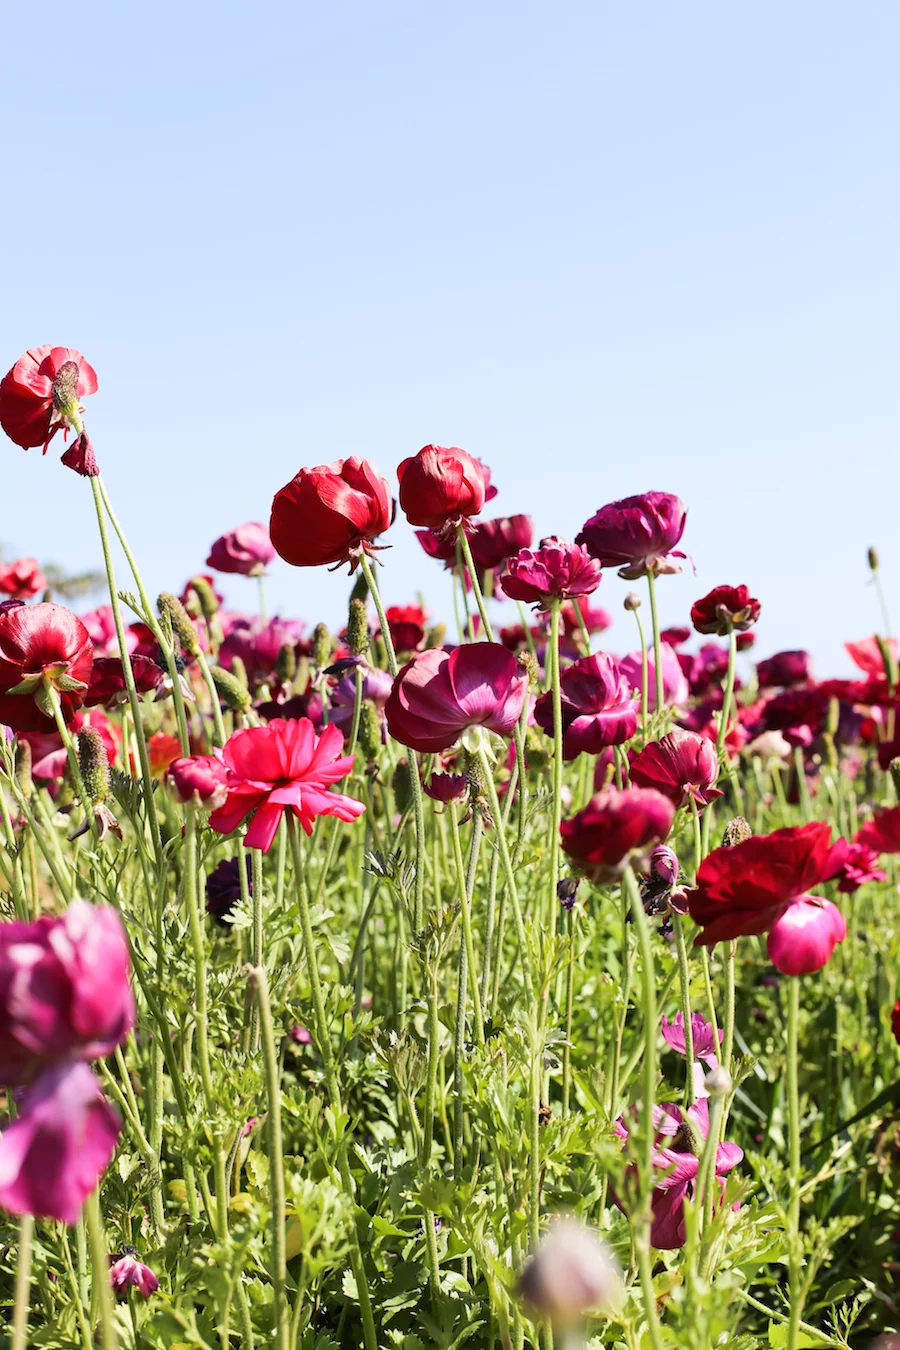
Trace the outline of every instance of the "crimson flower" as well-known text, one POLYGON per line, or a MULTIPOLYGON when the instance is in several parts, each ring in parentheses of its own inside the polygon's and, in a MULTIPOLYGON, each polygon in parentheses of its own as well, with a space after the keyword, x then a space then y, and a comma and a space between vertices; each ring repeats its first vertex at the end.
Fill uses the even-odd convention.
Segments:
POLYGON ((70 722, 83 702, 91 677, 93 655, 90 635, 76 615, 64 607, 51 603, 41 603, 29 606, 11 600, 0 608, 0 722, 20 731, 48 731, 54 724, 46 686, 51 685, 57 692, 65 721, 70 722))
POLYGON ((45 453, 51 439, 61 428, 66 431, 71 426, 81 433, 80 400, 96 392, 98 385, 96 373, 77 349, 52 347, 48 344, 26 352, 0 382, 0 425, 12 441, 25 449, 42 446, 45 453))
POLYGON ((661 641, 667 643, 675 649, 681 646, 689 640, 692 634, 692 628, 685 626, 675 626, 661 630, 660 637, 661 641))
POLYGON ((266 568, 276 555, 265 526, 258 522, 248 522, 223 535, 213 543, 205 564, 220 572, 254 577, 264 575, 266 568))
POLYGON ((472 516, 478 515, 484 507, 486 496, 484 467, 465 451, 454 447, 446 448, 429 444, 422 448, 416 456, 405 459, 398 467, 397 474, 400 484, 399 498, 401 507, 411 524, 435 530, 448 530, 472 516))
POLYGON ((411 652, 417 650, 424 640, 425 634, 426 614, 419 605, 391 606, 386 609, 385 613, 392 642, 396 652, 411 652))
POLYGON ((716 587, 692 606, 691 617, 694 628, 702 634, 726 635, 733 631, 744 632, 758 620, 761 608, 759 601, 750 596, 748 587, 744 585, 735 587, 724 585, 716 587))
POLYGON ((423 790, 427 796, 440 803, 447 803, 460 799, 465 796, 468 790, 468 781, 465 774, 442 773, 432 773, 430 780, 427 784, 423 784, 423 790))
MULTIPOLYGON (((562 671, 560 680, 564 760, 571 761, 583 751, 594 755, 607 746, 622 744, 634 735, 637 727, 637 710, 628 681, 621 675, 613 658, 603 652, 576 660, 562 671)), ((554 733, 553 697, 551 690, 539 698, 534 709, 535 722, 550 736, 554 733)))
POLYGON ((566 600, 560 607, 560 616, 565 634, 572 635, 581 632, 582 621, 589 634, 602 632, 612 626, 613 618, 609 611, 599 606, 592 606, 581 600, 566 600), (576 613, 576 602, 581 617, 581 623, 576 613))
POLYGON ((512 599, 536 604, 540 609, 549 610, 552 600, 564 600, 593 593, 601 583, 601 565, 592 558, 585 548, 553 536, 542 540, 538 550, 523 549, 510 560, 502 579, 503 592, 512 599))
MULTIPOLYGON (((90 683, 84 699, 85 706, 90 707, 102 705, 108 709, 114 709, 128 700, 123 664, 119 657, 97 657, 93 662, 90 683)), ((130 661, 138 695, 158 692, 166 679, 166 674, 156 662, 145 656, 131 655, 130 661)))
POLYGON ((369 461, 354 457, 302 470, 274 496, 270 522, 270 538, 276 551, 287 563, 302 567, 349 563, 354 569, 362 552, 371 552, 376 546, 371 542, 391 526, 393 505, 389 486, 369 461))
POLYGON ((789 650, 775 654, 771 657, 758 662, 756 668, 759 688, 785 688, 804 683, 812 678, 812 673, 809 653, 804 650, 789 650))
POLYGON ((857 831, 855 842, 879 854, 891 854, 900 853, 900 806, 878 812, 857 831))
POLYGON ((638 859, 654 845, 662 842, 671 831, 675 810, 669 799, 653 789, 627 788, 620 791, 609 789, 597 793, 583 810, 561 824, 560 831, 563 850, 584 873, 599 883, 616 881, 631 857, 638 859))
POLYGON ((47 578, 34 558, 25 557, 4 566, 0 566, 0 591, 22 601, 29 599, 47 587, 47 578))
POLYGON ((264 726, 244 728, 233 733, 222 750, 216 752, 227 770, 227 801, 208 818, 213 829, 227 835, 252 813, 253 818, 243 846, 269 851, 285 809, 293 813, 307 834, 312 834, 315 818, 326 814, 348 822, 357 819, 366 808, 353 798, 329 791, 331 786, 347 776, 353 768, 354 756, 342 757, 343 735, 338 728, 330 724, 318 738, 310 719, 272 720, 264 726))
POLYGON ((481 726, 501 736, 511 735, 519 719, 528 691, 528 676, 511 653, 499 643, 480 642, 450 650, 439 648, 419 653, 399 671, 385 709, 389 734, 402 745, 424 753, 449 749, 468 728, 481 726))
POLYGON ((683 553, 674 551, 683 533, 686 520, 686 511, 680 499, 672 494, 660 492, 649 492, 609 503, 598 511, 585 524, 575 540, 576 544, 583 544, 591 555, 598 560, 602 568, 618 567, 622 579, 636 579, 652 571, 656 574, 676 573, 682 569, 670 559, 686 557, 683 553))
POLYGON ((693 798, 701 808, 723 793, 715 785, 718 774, 718 762, 715 744, 709 739, 694 732, 677 727, 658 741, 648 743, 631 762, 630 775, 632 782, 638 786, 657 789, 670 799, 676 807, 688 805, 693 798))
POLYGON ((533 536, 533 526, 531 517, 525 514, 517 514, 510 517, 502 517, 479 522, 473 527, 469 541, 475 567, 481 571, 488 571, 496 568, 519 551, 529 546, 533 536))

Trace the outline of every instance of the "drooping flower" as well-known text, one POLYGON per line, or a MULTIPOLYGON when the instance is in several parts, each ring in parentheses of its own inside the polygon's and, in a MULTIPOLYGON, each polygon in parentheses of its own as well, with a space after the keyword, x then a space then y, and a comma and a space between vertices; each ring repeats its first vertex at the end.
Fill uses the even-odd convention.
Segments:
POLYGON ((757 621, 761 608, 760 603, 750 595, 748 587, 744 585, 735 587, 725 585, 716 587, 693 604, 691 611, 691 620, 696 631, 705 634, 727 635, 732 631, 744 632, 757 621))
POLYGON ((351 797, 329 791, 331 786, 347 776, 353 768, 354 756, 342 757, 343 735, 337 727, 329 725, 318 738, 310 719, 272 720, 264 726, 244 728, 234 732, 218 755, 227 769, 227 801, 208 818, 212 828, 227 835, 252 813, 253 818, 243 846, 269 851, 284 811, 292 812, 307 834, 311 834, 316 817, 327 814, 349 822, 363 814, 365 806, 351 797))
POLYGON ((468 781, 465 774, 442 773, 432 773, 429 782, 423 785, 423 790, 427 796, 440 803, 446 803, 461 799, 466 793, 468 789, 468 781))
POLYGON ((480 642, 450 650, 439 648, 420 653, 402 668, 395 681, 385 709, 389 734, 402 745, 424 753, 449 749, 469 727, 483 727, 502 736, 510 736, 521 714, 528 691, 528 676, 512 654, 499 643, 480 642))
POLYGON ((525 1304, 535 1315, 546 1318, 559 1332, 577 1326, 588 1313, 614 1309, 620 1303, 622 1292, 621 1274, 614 1257, 598 1235, 575 1219, 565 1217, 554 1220, 519 1276, 518 1291, 525 1304))
MULTIPOLYGON (((623 744, 635 734, 637 723, 637 710, 628 682, 620 672, 613 658, 603 652, 580 658, 564 669, 560 677, 564 760, 571 761, 583 752, 595 754, 607 746, 623 744)), ((534 709, 535 722, 550 736, 554 733, 553 694, 550 690, 538 699, 534 709)))
POLYGON ((809 653, 804 650, 789 650, 776 653, 771 657, 758 662, 756 668, 759 688, 788 688, 798 684, 802 684, 813 678, 809 653))
POLYGON ((256 577, 264 575, 267 567, 275 557, 275 551, 265 525, 259 522, 248 522, 226 533, 213 543, 205 564, 218 572, 256 577))
POLYGON ((25 449, 42 446, 45 453, 52 437, 61 429, 67 432, 70 425, 80 432, 81 399, 96 392, 98 385, 96 373, 77 349, 47 345, 26 351, 0 382, 0 425, 12 441, 25 449))
MULTIPOLYGON (((684 675, 676 653, 667 643, 661 643, 661 661, 663 676, 663 693, 665 706, 679 706, 687 702, 690 692, 687 680, 684 675)), ((629 682, 636 694, 640 694, 642 683, 642 656, 640 652, 631 652, 619 661, 619 669, 629 682)), ((655 652, 651 649, 648 653, 648 707, 651 711, 656 710, 655 652)))
POLYGON ((392 520, 393 506, 390 488, 371 463, 356 456, 303 470, 274 496, 270 524, 270 537, 276 551, 284 560, 295 566, 337 565, 349 561, 354 568, 361 553, 373 551, 375 539, 388 529, 392 520))
POLYGON ((485 503, 486 487, 483 466, 465 451, 454 447, 441 447, 430 444, 421 449, 418 454, 402 461, 397 470, 400 487, 399 496, 400 506, 411 524, 435 530, 446 530, 481 513, 485 503))
MULTIPOLYGON (((94 659, 89 686, 84 699, 85 707, 101 706, 111 710, 127 702, 128 696, 123 664, 120 658, 111 656, 94 659)), ((150 693, 157 696, 164 692, 163 687, 167 675, 159 665, 148 657, 133 655, 130 659, 136 690, 139 696, 150 693)))
POLYGON ((671 831, 675 810, 670 800, 653 789, 627 788, 622 790, 609 789, 596 793, 585 808, 561 824, 560 831, 563 851, 592 879, 599 883, 617 880, 628 860, 638 861, 653 846, 662 842, 671 831))
MULTIPOLYGON (((225 858, 206 877, 206 911, 218 925, 224 928, 230 927, 229 913, 241 898, 240 869, 242 860, 237 858, 225 858)), ((243 858, 248 890, 248 894, 252 895, 252 868, 250 856, 243 858)))
POLYGON ((656 574, 674 573, 682 570, 671 558, 684 558, 684 553, 674 551, 682 536, 686 520, 686 511, 680 499, 672 494, 660 492, 649 492, 609 503, 594 514, 585 524, 575 540, 576 544, 583 544, 603 568, 617 567, 623 579, 636 579, 652 571, 656 574))
POLYGON ((692 799, 702 808, 723 793, 715 785, 718 773, 718 761, 715 743, 694 732, 676 727, 661 739, 646 745, 631 762, 630 775, 634 785, 656 789, 669 797, 676 807, 688 805, 692 799))
POLYGON ((119 1297, 126 1297, 129 1289, 134 1288, 146 1299, 159 1288, 159 1281, 152 1269, 140 1261, 135 1250, 130 1249, 118 1258, 111 1258, 110 1283, 113 1289, 119 1297))
POLYGON ((90 437, 86 431, 82 431, 74 440, 71 445, 61 457, 61 463, 83 477, 92 477, 99 476, 100 470, 90 437))
POLYGON ((63 607, 49 602, 30 605, 10 601, 0 608, 0 722, 22 731, 49 730, 55 725, 48 701, 48 684, 56 691, 64 720, 69 723, 82 703, 90 681, 93 656, 90 634, 75 614, 63 607))
POLYGON ((900 807, 895 807, 879 811, 857 831, 855 842, 880 854, 891 854, 900 853, 900 807))
POLYGON ((166 780, 177 799, 183 804, 210 811, 216 810, 224 804, 227 797, 227 771, 222 761, 212 754, 177 758, 167 767, 166 780))
POLYGON ((47 578, 34 558, 25 557, 8 564, 0 566, 0 591, 15 599, 28 600, 47 587, 47 578))
POLYGON ((469 542, 474 564, 479 571, 488 571, 500 567, 502 563, 530 545, 533 535, 533 525, 530 515, 517 514, 510 517, 502 517, 478 522, 472 529, 469 542))

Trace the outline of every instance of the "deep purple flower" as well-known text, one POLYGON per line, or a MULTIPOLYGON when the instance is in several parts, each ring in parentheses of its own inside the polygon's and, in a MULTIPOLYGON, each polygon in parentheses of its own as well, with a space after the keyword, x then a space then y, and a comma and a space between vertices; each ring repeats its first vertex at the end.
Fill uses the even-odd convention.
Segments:
POLYGON ((228 669, 235 655, 242 660, 252 684, 260 684, 268 681, 274 676, 278 655, 284 645, 296 647, 301 639, 305 625, 300 621, 275 618, 267 621, 260 618, 237 617, 229 626, 220 649, 220 663, 228 669))
POLYGON ((756 669, 759 688, 785 688, 804 683, 813 678, 809 653, 804 650, 789 650, 774 654, 773 656, 757 663, 756 669))
MULTIPOLYGON (((603 652, 575 661, 562 672, 560 680, 564 759, 570 762, 583 752, 595 754, 607 746, 622 744, 634 735, 637 727, 637 708, 627 681, 620 673, 613 658, 603 652)), ((552 690, 537 700, 534 711, 535 722, 549 735, 553 736, 554 726, 552 690)))
MULTIPOLYGON (((240 876, 239 872, 240 862, 235 858, 222 859, 207 876, 206 885, 206 909, 215 922, 223 927, 230 927, 230 921, 227 917, 234 906, 240 902, 241 897, 240 876)), ((252 875, 251 860, 249 856, 244 859, 248 888, 248 893, 252 894, 252 875)))
POLYGON ((660 492, 650 492, 612 502, 598 510, 584 525, 574 542, 584 545, 603 568, 618 567, 622 579, 636 579, 652 571, 656 574, 676 573, 682 569, 670 559, 686 557, 683 553, 674 551, 682 536, 686 519, 686 511, 680 499, 672 494, 660 492))
POLYGON ((445 803, 461 799, 466 794, 468 787, 468 781, 465 774, 441 773, 433 773, 428 783, 423 785, 423 790, 427 796, 438 802, 445 803))
POLYGON ((473 561, 479 571, 493 570, 520 551, 529 547, 533 536, 533 525, 530 515, 517 514, 510 517, 501 517, 479 522, 473 527, 469 540, 473 561))

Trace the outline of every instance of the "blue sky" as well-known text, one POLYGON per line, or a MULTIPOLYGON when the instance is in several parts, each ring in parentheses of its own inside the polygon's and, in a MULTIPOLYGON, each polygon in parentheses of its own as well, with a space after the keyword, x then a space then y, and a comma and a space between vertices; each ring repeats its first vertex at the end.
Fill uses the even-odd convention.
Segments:
MULTIPOLYGON (((40 16, 16 6, 4 17, 4 263, 0 307, 0 366, 44 341, 80 347, 101 378, 86 416, 111 494, 153 587, 176 587, 203 563, 213 537, 246 519, 267 519, 272 494, 300 467, 359 452, 386 473, 428 441, 461 445, 489 462, 500 490, 493 513, 532 512, 537 533, 572 535, 603 502, 648 488, 677 492, 690 508, 684 542, 698 569, 660 584, 664 620, 683 622, 692 600, 717 583, 746 581, 763 604, 758 650, 810 646, 822 675, 848 670, 840 643, 870 633, 879 621, 864 554, 875 543, 900 617, 897 495, 900 182, 897 171, 899 8, 887 2, 731 5, 474 3, 184 4, 70 6, 47 0, 40 16)), ((87 486, 48 456, 6 445, 4 549, 87 568, 100 560, 87 486)), ((277 564, 269 581, 270 608, 313 622, 343 616, 346 578, 277 564)), ((395 603, 422 589, 437 612, 449 604, 445 581, 400 520, 389 536, 382 587, 395 603)), ((609 574, 596 597, 618 615, 609 648, 633 647, 631 620, 619 608, 628 585, 609 574)), ((253 583, 228 581, 233 604, 252 603, 253 583)))

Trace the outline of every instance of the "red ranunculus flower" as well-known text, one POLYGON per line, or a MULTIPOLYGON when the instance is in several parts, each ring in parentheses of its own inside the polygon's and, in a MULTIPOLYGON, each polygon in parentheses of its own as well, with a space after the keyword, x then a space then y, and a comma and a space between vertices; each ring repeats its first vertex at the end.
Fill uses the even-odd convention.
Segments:
MULTIPOLYGON (((169 767, 182 753, 180 738, 161 732, 157 732, 148 739, 147 744, 150 772, 153 778, 161 778, 169 767)), ((132 761, 132 770, 135 776, 140 775, 140 767, 133 754, 132 761)))
POLYGON ((375 547, 372 541, 389 528, 392 520, 393 506, 389 485, 368 461, 355 456, 301 471, 274 496, 270 522, 270 537, 276 551, 286 561, 295 566, 337 565, 349 561, 354 568, 362 551, 369 552, 375 547))
POLYGON ((205 564, 220 572, 254 577, 264 575, 266 568, 276 555, 265 525, 258 522, 248 522, 230 531, 215 541, 205 564))
POLYGON ((48 683, 56 690, 64 719, 69 723, 83 702, 91 677, 93 655, 90 635, 76 615, 64 607, 49 602, 29 606, 11 601, 0 607, 0 722, 20 731, 46 731, 54 726, 52 712, 45 710, 48 683))
POLYGON ((227 835, 252 813, 253 818, 244 841, 245 847, 269 851, 284 811, 292 811, 308 835, 312 833, 315 818, 325 814, 346 821, 356 820, 366 808, 353 798, 329 790, 331 786, 347 776, 353 768, 354 756, 342 757, 343 735, 337 726, 329 725, 318 738, 310 719, 272 720, 264 726, 244 728, 234 732, 218 755, 227 770, 227 801, 208 818, 213 829, 227 835))
POLYGON ((777 653, 771 657, 758 662, 756 668, 759 688, 785 688, 804 683, 812 678, 812 673, 809 653, 804 650, 790 650, 777 653))
POLYGON ((671 830, 675 809, 670 800, 654 789, 627 788, 620 791, 613 789, 598 792, 583 810, 561 824, 560 829, 563 850, 581 870, 598 883, 615 881, 631 857, 639 863, 642 855, 665 839, 671 830))
POLYGON ((854 842, 868 848, 879 854, 891 854, 900 853, 900 807, 894 807, 878 812, 857 831, 854 842))
POLYGON ((662 630, 660 634, 660 640, 668 644, 675 649, 681 646, 689 640, 692 634, 692 628, 685 626, 674 626, 662 630))
POLYGON ((842 837, 836 840, 829 854, 827 875, 822 880, 837 880, 837 890, 842 893, 853 893, 862 885, 872 881, 882 881, 886 879, 886 873, 877 867, 879 851, 856 841, 850 842, 842 837))
POLYGON ((533 526, 531 517, 525 514, 518 514, 510 517, 503 517, 479 522, 473 527, 469 541, 474 563, 478 570, 485 571, 497 568, 520 550, 529 546, 533 536, 533 526))
POLYGON ((584 525, 574 542, 584 545, 590 554, 600 562, 601 567, 618 567, 622 579, 636 579, 652 571, 657 574, 674 573, 682 569, 670 559, 686 557, 683 553, 674 551, 683 534, 686 518, 686 511, 680 499, 672 494, 660 492, 649 492, 609 503, 598 511, 584 525))
POLYGON ((702 634, 728 635, 732 630, 743 632, 752 626, 758 619, 761 608, 759 601, 750 596, 748 587, 742 585, 735 587, 725 585, 716 587, 692 606, 691 617, 694 628, 702 634))
POLYGON ((397 652, 411 652, 417 650, 424 640, 425 634, 426 614, 419 605, 391 606, 386 609, 385 613, 392 642, 397 652))
POLYGON ((400 505, 410 523, 436 530, 444 530, 480 513, 485 504, 486 488, 483 466, 463 449, 426 445, 416 456, 405 459, 398 467, 400 505))
POLYGON ((676 807, 688 805, 693 798, 701 808, 723 793, 715 785, 718 774, 718 763, 716 746, 711 740, 694 732, 677 727, 658 741, 647 744, 630 763, 630 778, 635 785, 658 790, 670 799, 676 807))
MULTIPOLYGON (((578 659, 562 671, 560 682, 564 760, 571 761, 583 752, 594 754, 609 746, 622 744, 634 735, 637 727, 637 708, 628 681, 620 672, 613 658, 603 652, 578 659)), ((553 701, 552 690, 538 698, 534 711, 535 722, 550 736, 554 733, 553 701)))
MULTIPOLYGON (((87 707, 101 705, 111 710, 128 701, 122 660, 114 656, 95 658, 90 683, 84 702, 87 707)), ((139 695, 159 690, 165 679, 165 671, 156 663, 146 656, 132 655, 130 659, 136 688, 139 695)))
POLYGON ((601 582, 601 566, 582 546, 554 537, 543 539, 537 550, 524 549, 511 558, 502 579, 504 594, 513 599, 536 604, 541 609, 549 609, 552 601, 593 594, 601 582))
POLYGON ((29 599, 46 588, 48 580, 35 559, 26 557, 9 564, 0 566, 0 591, 16 599, 24 600, 29 599))
POLYGON ((0 425, 12 441, 26 449, 43 445, 45 452, 53 436, 62 428, 67 431, 71 425, 80 433, 80 400, 96 392, 98 385, 96 373, 76 349, 45 345, 26 352, 0 382, 0 425))
POLYGON ((481 726, 502 736, 511 735, 521 714, 528 691, 528 676, 510 652, 499 643, 481 642, 449 650, 440 647, 417 655, 400 670, 384 709, 389 733, 401 745, 424 753, 449 749, 468 728, 481 726))

